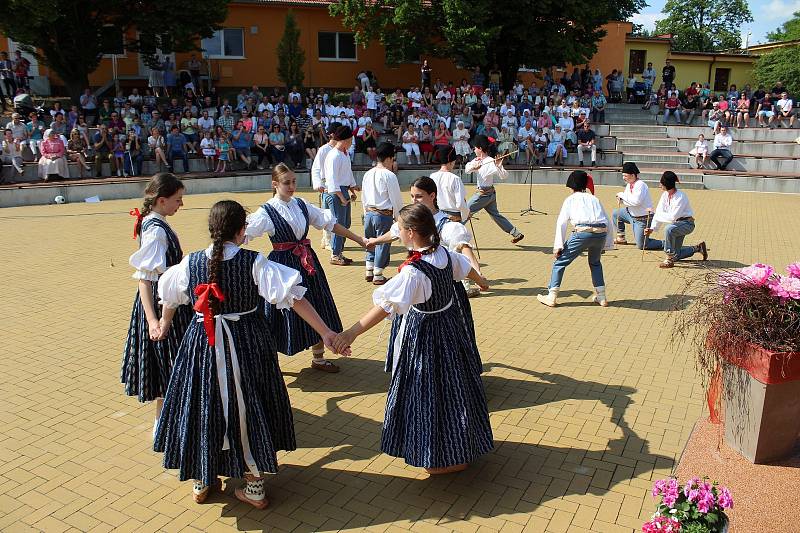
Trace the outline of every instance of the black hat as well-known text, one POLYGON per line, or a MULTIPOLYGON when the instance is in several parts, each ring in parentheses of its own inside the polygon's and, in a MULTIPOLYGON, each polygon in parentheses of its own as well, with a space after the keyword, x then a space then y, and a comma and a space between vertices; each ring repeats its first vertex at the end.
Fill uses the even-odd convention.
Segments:
POLYGON ((574 191, 582 191, 586 189, 588 181, 588 176, 586 172, 581 170, 574 170, 569 176, 566 183, 566 186, 574 191))
POLYGON ((640 172, 637 166, 634 162, 625 162, 622 167, 622 172, 628 174, 640 175, 640 172))
POLYGON ((665 171, 662 175, 660 179, 660 184, 664 186, 667 190, 671 190, 675 188, 676 183, 679 183, 679 178, 674 172, 670 171, 665 171))
POLYGON ((341 123, 339 122, 334 121, 329 124, 329 125, 327 129, 327 133, 331 135, 333 135, 336 131, 341 125, 341 123))
POLYGON ((440 146, 438 149, 438 161, 442 164, 446 164, 457 160, 457 155, 453 147, 448 145, 449 146, 440 146))
POLYGON ((349 126, 343 125, 335 130, 334 136, 335 140, 339 141, 343 141, 348 139, 352 137, 353 135, 352 129, 349 126))

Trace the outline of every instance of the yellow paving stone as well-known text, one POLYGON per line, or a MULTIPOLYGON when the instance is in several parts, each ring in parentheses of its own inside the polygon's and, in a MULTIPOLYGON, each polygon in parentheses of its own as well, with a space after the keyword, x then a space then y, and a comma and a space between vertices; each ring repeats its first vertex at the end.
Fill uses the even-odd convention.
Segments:
MULTIPOLYGON (((660 254, 621 247, 602 256, 611 308, 591 305, 591 286, 585 261, 579 259, 566 271, 560 307, 548 310, 534 300, 548 281, 555 216, 567 192, 560 186, 535 186, 536 203, 550 215, 519 217, 527 199, 524 186, 498 185, 499 207, 527 236, 515 247, 484 213, 474 220, 484 272, 493 282, 491 290, 471 301, 485 372, 483 376, 495 439, 495 451, 477 460, 465 473, 436 479, 378 451, 388 377, 382 370, 387 334, 378 326, 357 341, 352 359, 341 359, 339 375, 321 375, 308 368, 310 354, 279 358, 293 406, 299 450, 280 454, 281 471, 268 479, 271 508, 259 512, 233 499, 234 479, 204 507, 192 503, 189 483, 178 483, 175 472, 165 472, 151 442, 153 406, 125 396, 119 381, 120 357, 135 287, 127 260, 137 245, 130 237, 132 200, 6 209, 0 211, 0 239, 7 271, 26 273, 8 280, 1 301, 0 387, 3 391, 0 445, 0 530, 40 529, 205 531, 266 530, 481 531, 633 531, 654 505, 648 494, 653 480, 669 474, 703 408, 703 395, 688 349, 671 347, 667 313, 686 274, 701 273, 699 261, 686 261, 667 273, 657 268, 660 254)), ((800 196, 687 190, 697 217, 697 229, 686 242, 709 241, 712 266, 734 267, 760 261, 782 267, 800 257, 800 242, 769 229, 788 225, 800 206, 800 196)), ((324 266, 344 323, 349 325, 370 307, 373 287, 361 280, 362 253, 349 245, 345 253, 357 262, 351 267, 324 266)), ((269 194, 247 193, 192 195, 189 190, 183 210, 170 220, 187 252, 205 247, 207 207, 220 198, 233 198, 255 209, 269 194)), ((610 211, 617 187, 597 187, 597 195, 610 211)), ((265 238, 248 245, 261 251, 270 249, 265 238)), ((403 257, 401 247, 392 247, 393 266, 403 257)), ((316 249, 320 233, 314 229, 309 235, 316 249)), ((354 231, 361 231, 360 217, 354 216, 354 231)))

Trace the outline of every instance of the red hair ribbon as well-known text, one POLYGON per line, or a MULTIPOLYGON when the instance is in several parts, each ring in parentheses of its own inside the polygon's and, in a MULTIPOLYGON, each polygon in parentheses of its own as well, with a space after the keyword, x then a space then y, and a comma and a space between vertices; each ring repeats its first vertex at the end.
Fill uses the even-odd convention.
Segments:
POLYGON ((413 251, 408 257, 405 261, 398 266, 398 273, 406 266, 411 263, 420 261, 422 257, 421 252, 417 251, 413 251))
POLYGON ((301 264, 308 273, 310 275, 315 275, 315 268, 311 257, 310 250, 311 243, 309 239, 306 239, 295 242, 274 243, 272 248, 276 251, 292 251, 293 254, 299 256, 301 264))
POLYGON ((486 138, 488 139, 490 143, 494 144, 496 141, 496 139, 490 136, 486 138))
POLYGON ((128 213, 137 219, 134 226, 133 235, 132 239, 136 239, 139 233, 139 229, 143 219, 143 217, 138 208, 135 208, 128 213))
POLYGON ((214 283, 202 284, 196 286, 194 293, 198 298, 193 307, 195 311, 203 314, 203 321, 205 330, 209 341, 209 345, 215 346, 215 331, 210 297, 213 295, 219 302, 224 301, 224 295, 218 284, 214 283))

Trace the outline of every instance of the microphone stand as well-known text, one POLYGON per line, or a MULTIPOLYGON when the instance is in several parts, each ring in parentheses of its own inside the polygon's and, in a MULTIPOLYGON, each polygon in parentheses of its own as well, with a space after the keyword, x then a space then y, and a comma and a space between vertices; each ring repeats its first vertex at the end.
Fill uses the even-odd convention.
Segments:
POLYGON ((528 165, 526 180, 529 186, 529 203, 527 208, 521 211, 520 215, 523 216, 531 214, 536 214, 547 215, 547 213, 542 211, 537 210, 533 208, 532 199, 532 190, 533 184, 532 180, 533 166, 532 160, 528 165))

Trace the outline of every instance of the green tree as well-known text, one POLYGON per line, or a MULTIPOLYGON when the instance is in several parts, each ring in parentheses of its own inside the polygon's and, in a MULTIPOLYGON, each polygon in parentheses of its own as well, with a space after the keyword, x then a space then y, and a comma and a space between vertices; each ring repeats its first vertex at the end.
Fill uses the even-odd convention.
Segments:
POLYGON ((431 2, 426 0, 342 0, 330 5, 330 12, 356 33, 356 40, 362 47, 376 39, 385 47, 387 64, 419 59, 420 54, 451 58, 460 66, 481 66, 485 73, 491 65, 497 63, 503 75, 503 84, 507 87, 514 83, 518 66, 545 68, 565 63, 582 64, 596 53, 598 41, 606 34, 601 27, 611 20, 625 20, 645 5, 644 0, 576 0, 569 2, 553 0, 445 0, 431 2))
POLYGON ((673 35, 673 49, 680 51, 692 51, 709 52, 741 47, 740 29, 743 24, 754 21, 746 0, 667 0, 662 13, 666 16, 656 23, 656 33, 661 34, 668 33, 673 35))
POLYGON ((300 31, 293 13, 290 9, 286 15, 284 32, 277 48, 278 61, 277 72, 278 78, 284 83, 287 88, 294 86, 301 86, 304 79, 304 72, 303 67, 305 60, 305 54, 303 49, 300 44, 300 31))
POLYGON ((125 46, 128 50, 150 52, 158 47, 165 53, 198 50, 199 38, 210 37, 226 18, 228 0, 77 0, 0 0, 0 30, 34 55, 40 63, 50 67, 62 80, 70 97, 77 100, 84 89, 89 86, 88 77, 98 66, 104 53, 102 35, 105 27, 113 26, 117 32, 127 36, 125 46), (128 38, 128 31, 138 29, 137 37, 128 38))
POLYGON ((790 94, 800 94, 800 46, 788 46, 773 50, 760 56, 755 62, 752 73, 753 77, 758 84, 762 84, 768 89, 778 81, 782 81, 790 94))
POLYGON ((633 24, 632 27, 631 35, 639 37, 655 37, 656 35, 655 31, 648 30, 641 24, 633 24))
POLYGON ((800 11, 794 12, 793 17, 774 31, 767 34, 767 39, 770 41, 780 41, 800 39, 800 11))

